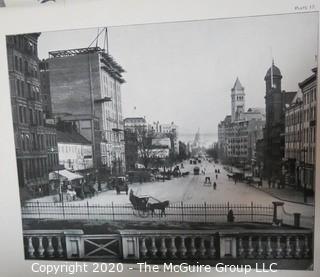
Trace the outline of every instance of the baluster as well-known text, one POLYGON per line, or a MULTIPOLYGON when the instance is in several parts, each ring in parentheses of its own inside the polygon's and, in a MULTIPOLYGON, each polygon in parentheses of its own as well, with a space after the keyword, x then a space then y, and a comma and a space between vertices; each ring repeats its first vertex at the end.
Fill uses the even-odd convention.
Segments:
POLYGON ((248 258, 253 258, 253 252, 254 250, 252 244, 252 236, 249 236, 248 239, 248 258))
POLYGON ((30 258, 34 258, 35 257, 34 252, 35 254, 35 250, 33 246, 32 237, 28 237, 28 250, 29 256, 30 258))
POLYGON ((271 242, 271 237, 267 237, 267 258, 273 258, 273 256, 272 251, 273 253, 271 242))
POLYGON ((257 255, 260 259, 261 258, 263 257, 263 253, 262 240, 261 236, 259 236, 258 239, 258 244, 257 255))
POLYGON ((239 249, 238 253, 239 257, 244 257, 244 251, 242 238, 240 236, 239 241, 239 249))
POLYGON ((141 244, 140 251, 142 258, 145 258, 148 251, 146 246, 145 239, 146 238, 142 238, 141 240, 141 244))
POLYGON ((287 236, 286 239, 286 258, 288 258, 292 257, 291 254, 292 251, 290 243, 290 236, 287 236))
POLYGON ((162 258, 166 258, 167 249, 165 241, 165 237, 162 237, 161 240, 161 245, 160 250, 161 256, 162 258))
POLYGON ((175 237, 171 237, 170 240, 171 240, 170 249, 171 256, 172 258, 176 258, 176 255, 177 249, 175 245, 175 237))
POLYGON ((204 242, 204 238, 201 237, 200 239, 200 243, 199 252, 201 258, 204 258, 205 256, 206 250, 204 242))
POLYGON ((278 258, 282 258, 282 254, 281 241, 281 236, 277 236, 277 242, 276 253, 276 257, 278 258))
POLYGON ((43 247, 43 237, 41 236, 38 237, 39 245, 38 250, 39 256, 40 258, 44 257, 44 253, 45 249, 43 247))
POLYGON ((154 259, 155 258, 157 257, 156 252, 157 254, 157 249, 155 241, 155 237, 151 237, 151 255, 154 259))
POLYGON ((295 257, 299 258, 301 253, 300 243, 299 238, 299 236, 296 236, 295 239, 295 257))
POLYGON ((180 257, 183 258, 185 258, 187 250, 185 246, 185 237, 183 236, 181 236, 181 244, 179 248, 180 257))
POLYGON ((210 258, 214 258, 215 257, 215 253, 216 251, 214 245, 214 236, 211 236, 210 239, 209 252, 209 256, 210 258))
POLYGON ((52 237, 50 236, 47 237, 48 243, 47 252, 49 257, 53 257, 54 251, 54 249, 52 243, 52 237))
POLYGON ((191 237, 190 249, 190 253, 192 258, 194 257, 197 250, 196 251, 195 244, 195 237, 191 237))
POLYGON ((304 257, 309 257, 310 248, 309 247, 309 242, 308 237, 306 234, 304 237, 304 257))
POLYGON ((57 250, 58 256, 61 257, 63 256, 63 250, 62 246, 61 237, 59 236, 57 236, 58 245, 57 250))

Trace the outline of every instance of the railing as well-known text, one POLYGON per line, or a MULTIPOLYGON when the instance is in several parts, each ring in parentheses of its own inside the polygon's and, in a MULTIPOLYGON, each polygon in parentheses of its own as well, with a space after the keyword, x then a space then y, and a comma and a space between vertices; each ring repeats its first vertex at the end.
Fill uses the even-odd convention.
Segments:
POLYGON ((196 258, 197 260, 206 259, 237 258, 248 259, 283 259, 300 258, 309 259, 312 255, 312 232, 308 230, 285 230, 277 229, 275 230, 261 230, 239 231, 221 230, 215 233, 214 231, 157 231, 157 233, 150 231, 141 231, 131 230, 121 231, 124 258, 140 259, 145 260, 178 259, 179 260, 196 258), (130 244, 137 246, 135 247, 126 247, 130 244), (128 249, 134 249, 130 252, 126 251, 128 249))
POLYGON ((156 262, 168 260, 175 262, 183 260, 204 261, 209 264, 213 264, 222 259, 236 258, 250 260, 280 259, 293 260, 302 259, 311 261, 313 251, 311 230, 293 229, 240 230, 231 230, 119 230, 120 234, 106 234, 94 235, 88 234, 84 235, 82 230, 70 230, 60 231, 40 230, 24 231, 24 240, 27 259, 73 259, 96 260, 152 261, 156 262))
POLYGON ((161 216, 161 212, 157 210, 153 215, 148 209, 142 213, 138 210, 133 209, 131 204, 126 205, 113 203, 104 205, 92 204, 87 203, 83 204, 76 204, 76 202, 59 203, 45 202, 27 202, 22 208, 22 218, 52 219, 74 219, 101 220, 138 221, 163 221, 186 222, 208 223, 219 222, 228 222, 228 213, 232 210, 235 222, 255 222, 272 223, 274 209, 272 205, 268 206, 264 206, 252 203, 250 205, 242 204, 209 204, 205 203, 201 204, 188 204, 182 203, 172 204, 165 209, 165 215, 161 216))
POLYGON ((62 259, 66 257, 65 235, 63 231, 35 230, 24 230, 24 236, 25 254, 26 258, 51 258, 62 259))

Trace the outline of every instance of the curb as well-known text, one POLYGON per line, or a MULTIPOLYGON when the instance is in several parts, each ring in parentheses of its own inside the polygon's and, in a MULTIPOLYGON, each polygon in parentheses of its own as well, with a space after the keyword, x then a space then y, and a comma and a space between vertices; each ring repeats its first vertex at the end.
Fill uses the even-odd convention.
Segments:
POLYGON ((275 194, 271 192, 266 191, 255 186, 252 186, 256 189, 262 191, 267 194, 268 194, 277 199, 282 201, 289 202, 296 204, 304 205, 309 206, 315 207, 314 206, 314 204, 301 202, 297 201, 289 200, 282 198, 275 194))

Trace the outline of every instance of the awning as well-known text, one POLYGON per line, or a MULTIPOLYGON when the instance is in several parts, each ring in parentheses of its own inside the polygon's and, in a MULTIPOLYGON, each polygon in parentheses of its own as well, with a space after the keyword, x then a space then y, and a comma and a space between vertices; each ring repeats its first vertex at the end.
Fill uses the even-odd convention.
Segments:
POLYGON ((49 173, 49 180, 59 179, 58 178, 60 177, 56 175, 59 175, 70 181, 78 179, 83 179, 83 176, 69 171, 65 169, 64 170, 54 171, 49 173))

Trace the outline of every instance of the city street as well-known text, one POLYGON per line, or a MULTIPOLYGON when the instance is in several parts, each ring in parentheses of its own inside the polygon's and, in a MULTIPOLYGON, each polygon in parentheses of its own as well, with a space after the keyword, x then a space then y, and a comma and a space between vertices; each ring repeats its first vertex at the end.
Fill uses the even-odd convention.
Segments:
MULTIPOLYGON (((194 165, 190 165, 188 161, 184 161, 184 168, 180 171, 184 172, 189 171, 189 175, 185 177, 175 178, 171 180, 129 185, 129 189, 133 190, 134 194, 140 197, 145 196, 150 196, 160 201, 164 201, 169 200, 170 204, 178 204, 182 202, 185 204, 202 204, 205 202, 208 204, 225 204, 228 202, 231 204, 245 204, 249 205, 252 203, 264 206, 272 205, 272 201, 279 201, 276 198, 247 184, 238 182, 235 184, 233 180, 227 178, 227 172, 223 169, 222 165, 216 165, 203 160, 201 164, 197 164, 200 168, 200 175, 194 175, 193 172, 194 165), (204 180, 206 176, 210 177, 212 183, 216 181, 217 185, 216 191, 213 189, 213 185, 204 185, 204 180), (216 179, 215 169, 219 169, 218 179, 216 179), (201 174, 202 169, 206 171, 205 175, 201 174)), ((99 194, 91 198, 77 201, 67 202, 67 205, 107 205, 112 203, 116 205, 118 204, 131 205, 128 195, 123 192, 118 196, 115 190, 111 190, 99 194)), ((280 209, 280 213, 285 221, 292 222, 293 213, 299 212, 302 216, 301 221, 304 225, 312 226, 314 207, 297 203, 285 202, 284 206, 285 212, 280 209)), ((33 202, 48 202, 53 201, 53 197, 45 197, 31 200, 33 202)))

